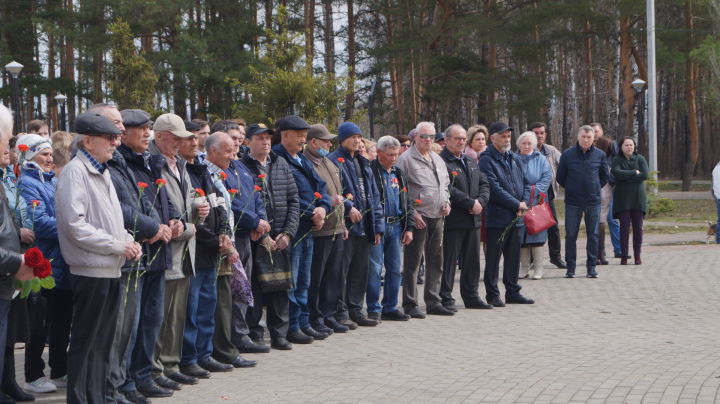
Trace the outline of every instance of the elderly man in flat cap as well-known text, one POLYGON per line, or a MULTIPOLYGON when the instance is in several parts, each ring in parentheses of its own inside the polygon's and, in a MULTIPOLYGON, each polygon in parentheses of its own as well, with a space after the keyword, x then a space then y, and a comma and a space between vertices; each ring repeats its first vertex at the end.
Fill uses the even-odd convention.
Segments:
POLYGON ((76 131, 81 137, 77 143, 79 150, 76 156, 64 169, 58 184, 56 195, 58 237, 62 253, 73 277, 74 310, 71 333, 72 337, 68 354, 68 374, 67 403, 100 403, 106 401, 108 366, 118 312, 121 306, 120 269, 125 260, 138 260, 142 253, 141 247, 125 229, 121 208, 107 165, 119 143, 120 131, 106 118, 96 113, 82 113, 76 119, 76 131))

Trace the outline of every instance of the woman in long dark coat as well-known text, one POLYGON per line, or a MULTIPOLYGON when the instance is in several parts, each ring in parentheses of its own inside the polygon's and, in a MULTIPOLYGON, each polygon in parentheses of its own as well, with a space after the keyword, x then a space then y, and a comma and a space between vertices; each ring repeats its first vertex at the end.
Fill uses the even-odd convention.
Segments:
POLYGON ((648 166, 644 157, 637 153, 637 148, 634 139, 630 137, 624 137, 620 143, 620 154, 613 159, 612 173, 616 180, 616 185, 613 196, 613 216, 620 219, 621 252, 622 251, 621 265, 627 265, 630 227, 632 224, 634 257, 636 266, 641 264, 641 252, 643 219, 647 211, 647 200, 644 182, 648 177, 648 166))

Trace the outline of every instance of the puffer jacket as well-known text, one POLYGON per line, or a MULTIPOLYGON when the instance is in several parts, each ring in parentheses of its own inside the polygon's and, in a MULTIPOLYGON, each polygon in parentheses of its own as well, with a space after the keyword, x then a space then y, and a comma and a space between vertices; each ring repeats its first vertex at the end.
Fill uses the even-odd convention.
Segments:
POLYGON ((350 229, 350 234, 358 236, 364 233, 370 243, 374 244, 375 234, 385 234, 385 220, 383 208, 380 202, 380 195, 368 160, 357 154, 353 157, 347 149, 341 146, 328 155, 329 159, 340 168, 343 187, 345 194, 351 193, 355 198, 345 200, 345 226, 350 229), (362 214, 362 226, 354 225, 349 218, 349 212, 353 206, 362 214), (364 178, 366 179, 364 196, 360 190, 360 184, 354 163, 355 158, 358 162, 364 178), (364 197, 365 209, 360 203, 356 196, 364 197), (340 163, 340 158, 344 159, 344 163, 340 163))
POLYGON ((439 156, 445 161, 450 179, 450 192, 451 212, 445 220, 444 228, 450 230, 480 229, 482 222, 482 214, 473 215, 468 212, 477 200, 484 209, 489 201, 490 190, 487 178, 474 160, 464 154, 459 158, 454 155, 445 147, 439 156))
POLYGON ((223 234, 228 234, 227 228, 227 213, 223 205, 218 203, 217 198, 222 196, 216 189, 213 183, 206 165, 200 163, 197 158, 192 162, 187 162, 185 167, 190 178, 193 190, 202 189, 210 206, 210 214, 201 222, 196 223, 196 245, 195 266, 196 270, 213 269, 217 264, 219 253, 219 236, 223 234))
POLYGON ((33 229, 36 239, 36 244, 46 258, 51 259, 52 273, 57 288, 67 290, 72 288, 68 268, 62 256, 59 244, 55 214, 55 193, 57 181, 54 177, 54 173, 45 173, 31 163, 22 168, 18 185, 21 194, 28 207, 27 214, 33 222, 33 229), (34 199, 40 202, 33 208, 34 199))
POLYGON ((301 164, 292 158, 282 144, 273 146, 272 151, 285 160, 288 164, 297 186, 299 203, 300 217, 297 231, 296 232, 296 239, 299 239, 310 233, 312 225, 311 219, 315 208, 320 207, 324 209, 328 215, 332 210, 326 184, 316 173, 311 162, 302 153, 298 154, 301 160, 301 164), (315 197, 315 191, 321 194, 320 198, 315 197))
MULTIPOLYGON (((490 198, 486 210, 486 228, 503 228, 509 225, 516 218, 520 202, 528 202, 530 187, 523 174, 522 165, 518 156, 511 151, 500 153, 492 144, 481 154, 479 166, 486 176, 490 186, 490 198)), ((523 226, 523 222, 520 220, 516 222, 516 226, 523 226)))
MULTIPOLYGON (((166 190, 162 188, 158 189, 154 181, 160 177, 160 169, 165 160, 161 156, 139 155, 124 145, 120 145, 108 164, 123 212, 125 226, 131 234, 135 233, 135 240, 139 242, 151 238, 157 233, 160 224, 168 224, 170 219, 180 217, 169 202, 166 190), (137 182, 143 182, 147 184, 147 188, 142 192, 142 198, 138 199, 140 192, 137 182)), ((143 243, 143 255, 140 266, 135 260, 123 265, 123 270, 135 269, 153 271, 164 271, 172 268, 172 245, 159 241, 151 245, 143 243)))
POLYGON ((262 173, 259 162, 248 153, 243 156, 242 160, 252 173, 256 185, 262 188, 261 193, 271 228, 270 236, 274 237, 281 233, 285 233, 292 240, 296 234, 299 222, 299 201, 298 190, 288 164, 284 159, 271 152, 268 157, 267 177, 263 179, 257 177, 262 173))
MULTIPOLYGON (((395 174, 398 180, 397 186, 400 188, 399 199, 399 205, 402 212, 400 224, 402 222, 402 232, 411 231, 414 229, 415 225, 414 213, 415 213, 414 205, 413 201, 408 198, 407 185, 407 179, 403 171, 399 167, 395 167, 395 174)), ((381 204, 383 207, 383 213, 385 209, 384 205, 387 198, 383 184, 383 176, 381 170, 385 170, 376 159, 370 163, 380 196, 381 204)))
MULTIPOLYGON (((540 194, 543 193, 547 194, 551 189, 551 184, 553 180, 552 171, 551 167, 543 154, 537 151, 533 151, 530 155, 518 155, 523 166, 523 172, 526 180, 531 187, 531 195, 528 206, 536 205, 539 202, 540 194), (532 191, 533 184, 535 187, 534 194, 532 191)), ((531 235, 525 229, 523 233, 522 244, 535 244, 544 243, 547 239, 547 230, 531 235)))
POLYGON ((610 181, 610 175, 605 153, 591 145, 585 152, 580 146, 576 145, 563 152, 558 166, 556 178, 558 182, 565 190, 565 203, 582 208, 601 204, 601 188, 610 181))

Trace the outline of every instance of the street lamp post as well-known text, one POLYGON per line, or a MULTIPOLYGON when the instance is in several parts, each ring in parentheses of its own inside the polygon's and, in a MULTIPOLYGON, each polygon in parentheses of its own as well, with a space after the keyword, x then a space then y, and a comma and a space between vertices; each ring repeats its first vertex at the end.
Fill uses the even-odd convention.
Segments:
POLYGON ((632 83, 632 85, 635 90, 638 97, 637 118, 638 116, 638 137, 637 141, 639 153, 645 153, 645 142, 646 138, 645 129, 645 91, 644 91, 646 83, 643 79, 637 78, 632 83))
MULTIPOLYGON (((646 8, 647 18, 647 43, 648 99, 648 131, 649 143, 648 141, 649 166, 653 178, 656 183, 658 178, 657 151, 657 111, 656 106, 657 102, 656 93, 657 89, 656 70, 655 43, 655 0, 647 0, 646 8)), ((657 194, 657 187, 653 187, 652 191, 657 194)))
POLYGON ((19 90, 19 76, 24 66, 16 61, 13 61, 5 65, 5 70, 9 73, 11 77, 12 99, 12 109, 14 113, 15 129, 15 133, 18 133, 22 131, 21 112, 19 90))
POLYGON ((60 115, 61 122, 60 126, 61 130, 66 131, 67 131, 66 122, 66 104, 67 96, 66 96, 61 93, 54 97, 54 98, 60 107, 61 117, 60 115))

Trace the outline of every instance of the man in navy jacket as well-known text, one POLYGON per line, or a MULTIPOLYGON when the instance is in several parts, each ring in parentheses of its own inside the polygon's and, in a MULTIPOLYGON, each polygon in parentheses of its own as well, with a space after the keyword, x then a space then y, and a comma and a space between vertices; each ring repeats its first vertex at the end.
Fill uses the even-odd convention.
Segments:
POLYGON ((576 261, 576 242, 579 230, 580 222, 584 214, 587 234, 587 278, 597 278, 596 265, 596 256, 598 249, 598 228, 601 199, 600 190, 609 180, 610 176, 606 162, 605 153, 593 146, 594 132, 592 126, 584 125, 579 129, 577 145, 563 152, 558 167, 556 178, 559 184, 565 188, 565 198, 566 258, 567 266, 566 279, 575 277, 576 261))
POLYGON ((522 219, 513 224, 515 218, 523 215, 528 208, 527 204, 530 188, 523 174, 520 160, 510 149, 513 128, 502 122, 496 122, 489 127, 491 144, 480 156, 480 169, 486 174, 490 187, 490 198, 486 208, 487 248, 484 281, 488 303, 495 307, 504 307, 505 305, 499 295, 498 283, 500 255, 504 256, 503 275, 506 303, 533 304, 533 300, 520 295, 521 288, 518 283, 519 263, 521 241, 522 219))
POLYGON ((352 122, 345 122, 338 127, 338 140, 341 146, 327 157, 340 168, 345 203, 346 226, 349 230, 349 236, 345 243, 343 266, 345 272, 345 293, 336 320, 346 324, 348 319, 362 326, 376 326, 378 321, 367 317, 362 311, 367 285, 369 266, 369 254, 371 245, 377 245, 385 231, 385 222, 384 211, 380 201, 380 196, 369 161, 357 152, 363 140, 360 128, 352 122))

